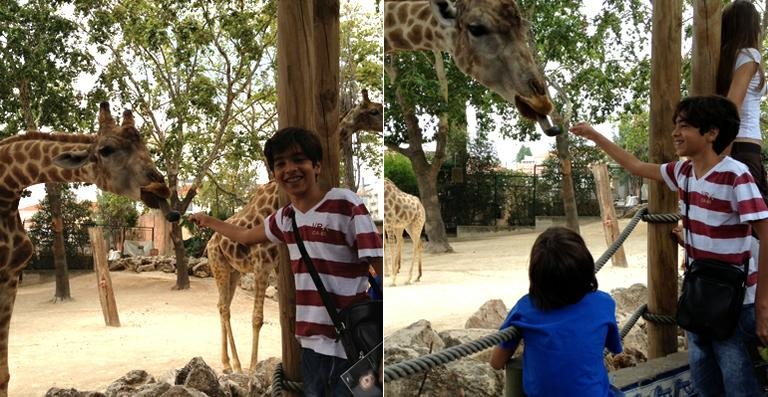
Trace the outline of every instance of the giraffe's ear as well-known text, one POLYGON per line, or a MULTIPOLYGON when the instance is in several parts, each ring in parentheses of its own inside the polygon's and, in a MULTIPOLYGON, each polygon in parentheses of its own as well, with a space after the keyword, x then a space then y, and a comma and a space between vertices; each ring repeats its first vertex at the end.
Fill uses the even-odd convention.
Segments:
POLYGON ((82 151, 77 151, 61 153, 52 159, 53 163, 58 166, 67 169, 77 169, 83 166, 88 162, 90 154, 86 149, 82 151))
POLYGON ((430 0, 430 6, 436 19, 442 26, 451 27, 455 27, 456 22, 456 18, 457 12, 453 0, 430 0))

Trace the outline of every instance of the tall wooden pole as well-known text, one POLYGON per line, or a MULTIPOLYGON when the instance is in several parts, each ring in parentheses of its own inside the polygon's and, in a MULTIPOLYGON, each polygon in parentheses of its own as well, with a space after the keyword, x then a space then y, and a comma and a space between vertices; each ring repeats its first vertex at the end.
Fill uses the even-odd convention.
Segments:
POLYGON ((692 52, 691 95, 701 95, 714 94, 716 90, 716 77, 719 61, 721 30, 722 0, 700 0, 694 2, 693 45, 692 52))
MULTIPOLYGON (((611 193, 610 184, 610 178, 606 163, 596 164, 590 167, 595 179, 597 192, 596 193, 598 200, 606 245, 610 247, 616 240, 620 234, 618 222, 611 193)), ((619 247, 611 258, 613 266, 622 267, 627 267, 627 261, 623 246, 619 247)))
MULTIPOLYGON (((653 2, 652 33, 650 123, 650 161, 656 163, 664 163, 676 160, 670 133, 674 127, 672 117, 676 106, 680 99, 681 65, 682 0, 667 0, 653 2)), ((648 223, 648 284, 649 298, 648 309, 651 313, 672 315, 676 311, 677 291, 677 246, 669 236, 674 225, 667 223, 648 223)), ((649 340, 648 357, 653 358, 664 356, 677 350, 677 326, 648 322, 648 336, 649 340)), ((650 181, 650 189, 648 211, 652 214, 677 213, 678 193, 670 191, 664 182, 650 181)))
POLYGON ((316 129, 323 146, 323 159, 320 177, 321 188, 339 187, 339 152, 340 146, 337 128, 339 121, 339 75, 340 41, 339 0, 315 0, 314 19, 315 66, 316 122, 316 129))
MULTIPOLYGON (((278 79, 277 83, 278 93, 278 128, 293 126, 315 130, 315 120, 314 51, 313 21, 314 4, 312 0, 278 1, 278 79)), ((301 379, 300 368, 300 349, 295 337, 295 323, 296 311, 294 278, 290 268, 287 250, 284 245, 280 245, 280 258, 278 280, 280 318, 282 333, 282 364, 287 380, 297 381, 301 379)), ((285 196, 281 191, 280 198, 281 206, 287 201, 285 196)), ((299 395, 291 392, 283 392, 290 397, 299 395)))

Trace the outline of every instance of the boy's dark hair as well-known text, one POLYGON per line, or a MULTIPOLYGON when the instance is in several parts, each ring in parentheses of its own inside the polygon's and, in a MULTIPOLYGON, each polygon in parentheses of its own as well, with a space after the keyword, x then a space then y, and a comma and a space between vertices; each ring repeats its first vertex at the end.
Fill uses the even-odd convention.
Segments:
POLYGON ((530 287, 529 292, 533 305, 541 310, 551 310, 579 302, 586 294, 597 290, 598 284, 595 274, 594 260, 580 235, 569 229, 562 227, 551 227, 539 235, 532 248, 529 270, 530 287))
POLYGON ((673 122, 677 124, 678 118, 694 127, 698 128, 702 136, 715 127, 719 130, 718 136, 713 144, 713 149, 718 156, 735 138, 738 132, 740 123, 740 119, 737 107, 733 102, 723 96, 715 95, 708 95, 706 96, 694 96, 685 98, 678 104, 673 116, 673 122))
POLYGON ((274 171, 274 164, 275 156, 288 150, 295 147, 299 148, 303 153, 313 164, 317 164, 321 162, 323 156, 321 143, 317 135, 306 129, 297 127, 287 127, 277 131, 272 137, 267 140, 264 146, 264 154, 270 171, 274 171))

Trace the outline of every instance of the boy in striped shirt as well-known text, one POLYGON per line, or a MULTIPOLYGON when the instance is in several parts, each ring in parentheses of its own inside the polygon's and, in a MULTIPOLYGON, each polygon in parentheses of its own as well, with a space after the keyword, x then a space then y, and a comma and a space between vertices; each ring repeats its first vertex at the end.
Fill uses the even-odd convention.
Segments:
POLYGON ((245 245, 273 241, 287 244, 296 288, 296 336, 302 348, 301 362, 304 396, 347 396, 351 394, 339 377, 353 363, 348 362, 342 344, 336 342, 335 329, 307 268, 303 261, 294 237, 291 216, 295 215, 297 225, 309 255, 336 307, 340 309, 367 299, 369 264, 377 274, 382 274, 382 242, 368 211, 358 196, 349 190, 337 188, 322 190, 317 181, 321 171, 322 149, 319 139, 312 132, 299 128, 283 128, 266 142, 264 150, 269 168, 278 184, 288 195, 290 203, 266 218, 265 223, 254 228, 245 228, 216 219, 203 213, 191 215, 188 219, 203 227, 207 227, 245 245))
MULTIPOLYGON (((681 202, 681 213, 688 211, 686 250, 689 261, 696 258, 711 258, 739 265, 751 259, 751 230, 763 241, 768 241, 768 209, 746 165, 720 153, 733 141, 739 128, 739 114, 735 105, 725 97, 711 95, 685 98, 678 105, 674 114, 675 127, 671 134, 676 154, 689 158, 659 165, 643 162, 619 147, 585 123, 575 124, 570 132, 593 141, 615 160, 632 174, 659 181, 664 181, 672 191, 678 191, 681 202)), ((720 342, 688 331, 690 371, 697 391, 702 396, 736 395, 741 396, 763 395, 752 366, 747 349, 757 343, 768 345, 768 272, 758 273, 756 265, 768 261, 768 244, 761 244, 756 264, 752 259, 747 283, 748 287, 738 328, 728 339, 720 342)))

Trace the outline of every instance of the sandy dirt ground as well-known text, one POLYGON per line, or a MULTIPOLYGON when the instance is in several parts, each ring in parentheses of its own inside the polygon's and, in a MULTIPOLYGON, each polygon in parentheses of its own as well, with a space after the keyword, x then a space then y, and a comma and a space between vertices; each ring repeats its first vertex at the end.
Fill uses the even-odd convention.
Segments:
MULTIPOLYGON (((99 302, 94 273, 70 275, 71 291, 74 301, 51 304, 54 287, 52 276, 39 277, 35 274, 26 275, 18 293, 10 330, 9 359, 11 378, 8 396, 43 396, 50 387, 74 387, 80 390, 104 391, 109 384, 133 369, 144 369, 156 377, 161 377, 174 368, 181 368, 196 356, 202 357, 209 366, 221 374, 220 343, 221 337, 217 304, 218 296, 213 279, 191 278, 191 290, 171 291, 176 276, 159 272, 139 273, 111 272, 121 324, 120 328, 106 327, 99 302)), ((232 304, 232 324, 242 365, 247 368, 250 362, 251 346, 251 317, 253 298, 239 289, 232 304)), ((277 302, 265 299, 265 324, 262 328, 259 360, 281 355, 280 332, 277 302)))
MULTIPOLYGON (((522 231, 512 235, 454 240, 450 241, 455 253, 443 254, 423 254, 423 275, 420 282, 406 285, 407 271, 410 264, 411 247, 408 243, 404 248, 404 261, 395 287, 387 286, 384 311, 385 321, 385 335, 422 319, 428 319, 437 332, 449 329, 463 328, 466 321, 482 304, 491 299, 502 299, 509 310, 528 289, 528 263, 531 246, 538 234, 548 226, 540 222, 535 230, 522 231)), ((628 287, 635 283, 647 284, 646 223, 641 221, 624 244, 628 267, 614 267, 610 260, 597 274, 599 289, 607 292, 620 287, 628 287)), ((608 248, 604 239, 602 225, 597 219, 581 223, 581 233, 596 261, 608 248)), ((622 218, 618 223, 621 231, 630 220, 622 218)))
MULTIPOLYGON (((11 324, 9 361, 11 374, 10 396, 41 396, 52 386, 102 391, 113 381, 133 369, 144 369, 159 378, 171 369, 183 367, 192 357, 200 356, 214 369, 221 372, 220 351, 220 330, 217 307, 217 291, 212 279, 192 279, 192 289, 184 291, 171 291, 175 276, 158 272, 143 273, 113 272, 112 277, 122 326, 118 328, 106 327, 100 307, 93 273, 73 274, 71 278, 72 302, 51 304, 54 287, 52 276, 27 275, 19 291, 11 324)), ((512 235, 452 240, 453 254, 424 254, 423 277, 419 283, 405 285, 407 266, 403 266, 397 287, 386 287, 385 312, 385 335, 421 319, 428 319, 437 331, 463 327, 467 318, 489 299, 502 299, 509 308, 528 290, 527 263, 531 245, 536 237, 547 225, 540 223, 535 231, 524 231, 512 235)), ((646 282, 646 223, 640 222, 625 244, 629 267, 617 268, 608 263, 598 274, 600 289, 604 291, 646 282)), ((239 289, 232 305, 232 323, 243 367, 247 367, 250 359, 252 297, 239 289)), ((281 355, 278 303, 268 299, 264 302, 266 323, 262 329, 259 359, 281 355)), ((596 260, 606 249, 601 224, 594 220, 583 223, 580 230, 596 260)), ((408 243, 405 248, 405 264, 409 264, 411 248, 408 243)), ((629 220, 620 220, 620 228, 624 228, 629 220)))

